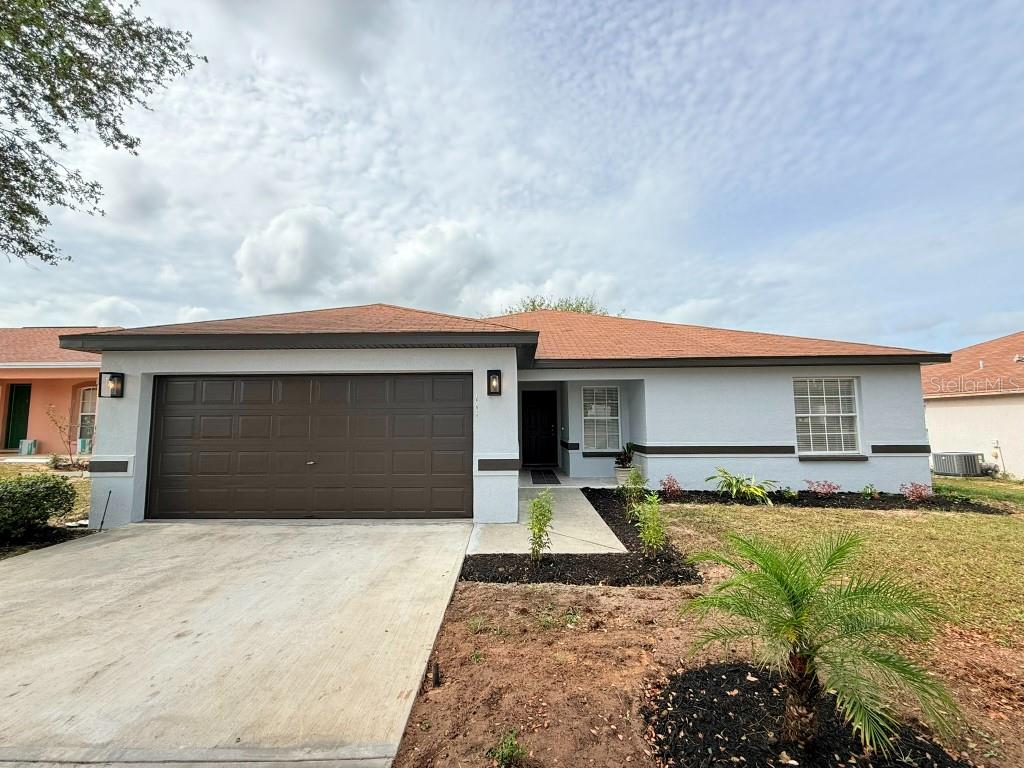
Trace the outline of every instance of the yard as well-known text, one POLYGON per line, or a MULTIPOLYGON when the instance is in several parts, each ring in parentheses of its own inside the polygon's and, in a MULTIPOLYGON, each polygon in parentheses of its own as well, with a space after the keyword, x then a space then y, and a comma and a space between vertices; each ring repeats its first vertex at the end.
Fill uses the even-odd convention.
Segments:
MULTIPOLYGON (((510 730, 529 755, 526 765, 656 766, 649 740, 656 738, 638 713, 666 673, 737 658, 718 648, 690 656, 696 619, 680 615, 679 607, 705 587, 624 587, 459 583, 435 646, 441 685, 426 681, 415 704, 395 766, 404 767, 495 765, 492 751, 510 730)), ((685 552, 719 547, 726 532, 748 533, 793 543, 838 530, 856 530, 867 539, 863 563, 871 569, 894 570, 932 591, 943 603, 950 619, 933 641, 912 651, 946 682, 964 714, 959 733, 946 747, 974 765, 1006 767, 1024 765, 1024 740, 1019 725, 1024 713, 1024 504, 1015 506, 1011 484, 981 481, 954 482, 956 493, 999 501, 1006 514, 929 511, 735 506, 722 504, 664 505, 672 541, 685 552)), ((722 744, 722 735, 708 734, 709 747, 722 744)), ((711 582, 720 576, 712 569, 702 569, 711 582)))
MULTIPOLYGON (((0 560, 87 534, 89 530, 82 528, 68 528, 64 524, 88 519, 90 508, 91 481, 80 472, 61 473, 65 475, 74 488, 76 497, 74 509, 67 517, 51 520, 50 535, 36 541, 14 545, 0 546, 0 560)), ((40 464, 10 463, 0 463, 0 480, 25 474, 53 472, 46 465, 40 464)))

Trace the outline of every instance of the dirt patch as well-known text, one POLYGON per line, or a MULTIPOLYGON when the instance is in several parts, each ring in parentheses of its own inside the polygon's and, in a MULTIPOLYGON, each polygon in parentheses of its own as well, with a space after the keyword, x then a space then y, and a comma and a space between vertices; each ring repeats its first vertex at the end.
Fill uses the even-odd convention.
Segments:
MULTIPOLYGON (((937 494, 919 501, 911 501, 901 494, 880 493, 872 497, 852 492, 840 492, 828 495, 799 490, 795 495, 784 496, 779 492, 768 494, 774 505, 791 507, 871 510, 905 510, 909 509, 932 510, 1004 515, 1011 514, 1013 510, 999 505, 980 502, 963 496, 937 494)), ((659 490, 662 500, 668 503, 718 505, 761 506, 758 502, 738 499, 713 491, 684 491, 669 495, 659 490)), ((600 489, 608 493, 615 493, 610 489, 600 489)))
POLYGON ((466 556, 460 576, 460 580, 496 583, 553 583, 585 585, 636 586, 697 583, 700 579, 697 570, 675 546, 670 544, 656 556, 644 556, 636 527, 626 519, 624 505, 620 497, 613 492, 600 489, 581 489, 598 513, 628 551, 624 553, 578 554, 545 554, 536 563, 527 554, 483 554, 466 556))
POLYGON ((82 528, 68 528, 61 526, 51 526, 29 539, 16 544, 0 546, 0 560, 61 543, 95 533, 96 531, 82 528))
POLYGON ((681 670, 662 681, 641 711, 650 726, 648 736, 663 764, 725 768, 739 765, 762 766, 858 766, 876 768, 897 768, 914 765, 948 768, 971 765, 952 756, 926 736, 906 726, 891 740, 892 753, 887 757, 880 754, 865 756, 857 739, 835 710, 834 699, 824 702, 819 712, 818 738, 806 746, 780 743, 777 730, 783 711, 785 688, 778 677, 745 663, 723 663, 681 670))

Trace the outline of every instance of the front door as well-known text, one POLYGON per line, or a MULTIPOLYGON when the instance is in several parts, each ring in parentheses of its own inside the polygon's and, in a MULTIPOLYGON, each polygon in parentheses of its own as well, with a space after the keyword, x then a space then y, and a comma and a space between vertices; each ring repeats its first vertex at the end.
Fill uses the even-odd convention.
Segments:
POLYGON ((527 466, 553 466, 558 464, 557 391, 536 391, 524 390, 522 394, 523 424, 523 464, 527 466))
POLYGON ((31 384, 11 384, 9 390, 4 445, 5 449, 18 449, 20 441, 27 438, 31 384))

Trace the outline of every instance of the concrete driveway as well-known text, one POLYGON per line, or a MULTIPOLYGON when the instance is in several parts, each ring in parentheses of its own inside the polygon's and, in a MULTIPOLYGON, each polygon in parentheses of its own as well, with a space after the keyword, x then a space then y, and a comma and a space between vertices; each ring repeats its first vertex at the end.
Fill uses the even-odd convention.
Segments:
POLYGON ((213 522, 132 525, 0 562, 0 762, 187 763, 308 763, 318 766, 388 766, 394 757, 436 634, 459 571, 471 529, 469 522, 380 523, 318 522, 283 523, 213 522))

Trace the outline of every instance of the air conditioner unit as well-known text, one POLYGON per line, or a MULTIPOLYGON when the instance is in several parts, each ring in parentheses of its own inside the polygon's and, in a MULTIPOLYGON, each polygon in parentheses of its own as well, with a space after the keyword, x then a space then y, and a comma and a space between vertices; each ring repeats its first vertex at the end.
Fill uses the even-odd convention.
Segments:
POLYGON ((935 474, 951 476, 983 476, 982 466, 984 459, 983 454, 977 453, 955 452, 932 453, 932 468, 935 474))

